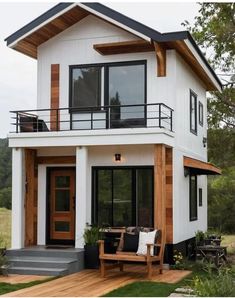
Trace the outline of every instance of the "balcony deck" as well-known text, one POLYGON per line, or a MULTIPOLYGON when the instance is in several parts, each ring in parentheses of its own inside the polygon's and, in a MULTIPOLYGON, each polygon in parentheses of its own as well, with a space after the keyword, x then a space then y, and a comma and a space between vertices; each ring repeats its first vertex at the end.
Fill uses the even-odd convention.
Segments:
POLYGON ((25 133, 61 131, 76 131, 99 130, 113 129, 132 128, 163 128, 169 131, 173 131, 173 109, 162 103, 152 103, 151 104, 117 105, 93 107, 71 108, 47 109, 29 110, 11 111, 13 120, 12 124, 15 129, 11 132, 20 133, 25 133))

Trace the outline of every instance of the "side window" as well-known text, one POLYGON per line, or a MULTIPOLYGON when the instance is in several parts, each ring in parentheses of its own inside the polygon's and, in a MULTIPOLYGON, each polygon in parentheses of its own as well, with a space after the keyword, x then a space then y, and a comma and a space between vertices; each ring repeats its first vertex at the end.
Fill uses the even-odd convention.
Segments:
POLYGON ((190 221, 198 220, 197 219, 197 176, 195 175, 190 175, 189 178, 189 197, 190 217, 190 221))
POLYGON ((199 123, 202 127, 203 125, 203 115, 204 117, 203 112, 204 112, 203 109, 203 105, 199 100, 199 123))
POLYGON ((203 204, 202 202, 203 200, 202 196, 203 198, 202 192, 202 188, 199 188, 199 206, 202 206, 203 204))
POLYGON ((197 96, 191 89, 190 91, 190 131, 195 134, 197 134, 197 96))

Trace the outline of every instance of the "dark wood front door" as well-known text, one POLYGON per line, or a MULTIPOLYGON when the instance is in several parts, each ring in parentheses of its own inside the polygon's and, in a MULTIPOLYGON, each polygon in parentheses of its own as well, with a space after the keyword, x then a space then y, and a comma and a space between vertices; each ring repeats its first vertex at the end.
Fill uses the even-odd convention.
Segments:
POLYGON ((74 243, 75 237, 75 169, 70 168, 60 169, 51 169, 50 173, 50 177, 49 214, 50 229, 49 234, 49 243, 66 243, 70 244, 74 243))

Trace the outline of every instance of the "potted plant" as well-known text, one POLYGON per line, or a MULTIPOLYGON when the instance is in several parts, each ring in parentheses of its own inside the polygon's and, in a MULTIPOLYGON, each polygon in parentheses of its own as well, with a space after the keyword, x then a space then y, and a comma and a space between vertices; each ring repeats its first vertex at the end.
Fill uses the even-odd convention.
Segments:
POLYGON ((7 276, 8 276, 8 270, 10 266, 9 267, 9 263, 7 257, 3 255, 0 255, 0 275, 7 276))
POLYGON ((98 240, 101 239, 101 235, 100 228, 97 226, 87 226, 84 232, 84 236, 83 234, 85 244, 84 246, 85 268, 90 269, 98 269, 99 267, 99 251, 98 240))
POLYGON ((198 230, 195 234, 196 241, 196 245, 199 246, 200 246, 204 245, 205 239, 205 235, 203 231, 198 230))

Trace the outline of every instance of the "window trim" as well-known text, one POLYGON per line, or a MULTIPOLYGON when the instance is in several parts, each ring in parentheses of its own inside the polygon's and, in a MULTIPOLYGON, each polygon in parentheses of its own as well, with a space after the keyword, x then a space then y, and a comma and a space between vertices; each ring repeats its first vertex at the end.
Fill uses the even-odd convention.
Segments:
MULTIPOLYGON (((134 226, 137 224, 136 221, 138 218, 137 213, 138 203, 136 200, 136 170, 141 169, 150 169, 152 172, 152 182, 153 180, 152 187, 152 210, 154 210, 154 166, 92 166, 92 195, 91 214, 91 218, 92 224, 97 224, 98 213, 97 194, 97 178, 96 171, 99 170, 108 170, 127 169, 132 170, 132 179, 133 177, 132 186, 132 194, 134 199, 132 202, 132 208, 134 205, 135 209, 133 210, 132 211, 132 215, 135 215, 135 218, 133 218, 133 222, 134 226)), ((151 227, 155 226, 154 225, 154 212, 152 212, 152 225, 151 227)), ((113 175, 112 174, 112 179, 113 179, 113 175)), ((112 203, 113 205, 113 201, 112 199, 112 203)), ((112 196, 113 198, 113 193, 112 196)))
POLYGON ((189 216, 190 222, 193 221, 199 220, 198 219, 198 197, 197 193, 198 195, 198 190, 197 175, 195 174, 190 174, 189 177, 189 216), (192 182, 191 178, 194 177, 195 177, 195 185, 196 183, 195 192, 196 204, 195 203, 196 209, 196 216, 194 217, 192 217, 191 202, 192 198, 191 193, 191 186, 192 182))
POLYGON ((202 103, 200 102, 202 101, 199 101, 198 110, 198 119, 199 123, 203 128, 203 124, 204 120, 203 122, 204 112, 204 107, 202 103))
POLYGON ((197 135, 197 94, 193 91, 190 88, 190 114, 189 112, 190 116, 190 132, 196 135, 197 135), (192 97, 196 98, 195 99, 194 110, 195 108, 195 129, 192 129, 192 123, 193 125, 192 120, 192 97))
MULTIPOLYGON (((104 82, 102 82, 102 75, 100 78, 101 82, 100 83, 100 93, 103 87, 104 94, 103 95, 104 105, 109 105, 109 76, 108 71, 109 73, 109 67, 122 66, 123 66, 144 65, 144 104, 148 103, 147 102, 147 60, 131 60, 129 61, 111 62, 103 63, 83 64, 73 65, 69 65, 69 108, 73 108, 72 103, 72 75, 73 69, 82 68, 97 67, 104 68, 104 77, 103 75, 104 82)), ((74 112, 74 109, 69 109, 70 113, 74 112)), ((101 95, 103 94, 100 94, 100 104, 101 104, 102 100, 101 95)))

